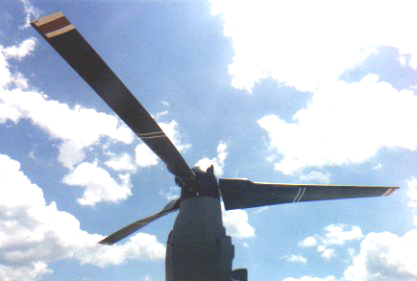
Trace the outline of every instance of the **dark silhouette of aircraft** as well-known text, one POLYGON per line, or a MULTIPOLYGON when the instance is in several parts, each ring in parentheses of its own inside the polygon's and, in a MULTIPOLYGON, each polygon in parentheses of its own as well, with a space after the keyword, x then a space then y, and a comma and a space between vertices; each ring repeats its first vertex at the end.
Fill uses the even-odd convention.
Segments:
POLYGON ((216 178, 212 166, 205 171, 197 167, 191 169, 173 144, 147 111, 62 13, 56 13, 34 20, 31 24, 67 62, 95 91, 132 130, 166 165, 170 173, 174 175, 175 181, 181 188, 181 197, 170 202, 158 213, 137 221, 117 231, 98 243, 110 245, 124 238, 160 217, 172 212, 179 210, 173 229, 169 234, 166 253, 166 281, 212 281, 247 280, 247 269, 232 270, 232 263, 234 256, 234 248, 230 237, 226 235, 222 220, 220 198, 222 198, 226 210, 247 208, 286 203, 389 195, 399 187, 369 186, 349 186, 257 183, 244 179, 216 178))

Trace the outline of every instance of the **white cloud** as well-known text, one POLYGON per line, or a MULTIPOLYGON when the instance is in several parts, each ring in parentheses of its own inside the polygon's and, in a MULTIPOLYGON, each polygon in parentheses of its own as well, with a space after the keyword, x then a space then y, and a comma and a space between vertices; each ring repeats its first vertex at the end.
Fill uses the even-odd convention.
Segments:
POLYGON ((313 277, 309 276, 302 276, 304 277, 296 278, 291 277, 283 279, 282 281, 336 281, 337 279, 333 276, 328 276, 324 278, 313 277))
POLYGON ((299 175, 299 177, 301 181, 310 182, 314 182, 323 183, 327 184, 330 183, 330 175, 327 173, 319 171, 312 171, 310 172, 305 174, 303 173, 299 175))
POLYGON ((76 164, 82 162, 85 158, 86 156, 85 147, 82 143, 75 141, 71 140, 67 140, 65 141, 64 141, 58 145, 58 154, 57 158, 58 162, 62 164, 65 167, 71 170, 76 164))
MULTIPOLYGON (((128 144, 133 141, 133 134, 129 128, 120 122, 118 118, 92 109, 84 108, 78 105, 71 107, 64 103, 50 99, 42 93, 30 89, 24 76, 18 72, 12 70, 8 60, 15 59, 21 60, 33 52, 36 41, 31 38, 21 42, 19 45, 6 47, 0 46, 0 123, 4 123, 9 120, 17 124, 22 118, 30 119, 33 124, 41 128, 51 137, 58 140, 58 154, 57 159, 62 165, 70 170, 68 175, 64 179, 64 183, 86 187, 83 197, 77 201, 83 205, 94 205, 100 201, 118 202, 131 195, 129 174, 120 175, 118 180, 113 179, 107 171, 92 164, 85 163, 75 166, 85 159, 88 148, 99 144, 103 140, 128 144)), ((106 165, 118 171, 133 172, 136 167, 132 167, 134 163, 129 163, 129 156, 123 155, 117 159, 114 157, 105 163, 106 165)), ((176 126, 172 123, 171 128, 176 126)))
POLYGON ((306 168, 361 163, 372 157, 383 147, 392 148, 399 147, 412 150, 417 149, 417 116, 414 111, 417 106, 417 97, 412 91, 406 90, 398 91, 388 83, 378 81, 379 76, 370 74, 358 82, 350 84, 341 81, 327 84, 317 90, 311 102, 306 109, 299 110, 293 117, 295 123, 288 123, 274 115, 266 116, 258 120, 258 124, 267 132, 270 140, 270 147, 277 153, 283 155, 283 159, 274 165, 276 169, 286 174, 293 174, 306 168))
POLYGON ((224 163, 226 159, 228 154, 227 151, 227 144, 223 142, 219 142, 218 146, 217 147, 217 156, 213 158, 209 159, 208 157, 205 157, 199 160, 195 165, 205 170, 213 164, 215 175, 218 177, 222 176, 224 172, 224 163))
POLYGON ((132 158, 129 154, 125 153, 120 154, 122 155, 112 155, 112 156, 109 160, 105 162, 105 165, 112 169, 116 171, 124 171, 133 172, 137 169, 132 158))
POLYGON ((308 259, 301 255, 296 255, 292 254, 292 255, 285 256, 284 258, 287 262, 294 263, 307 264, 308 259))
POLYGON ((85 188, 82 197, 76 200, 82 205, 93 206, 100 202, 118 202, 127 198, 132 195, 131 190, 130 178, 129 174, 119 175, 119 182, 116 181, 107 171, 102 168, 98 167, 96 162, 94 163, 83 162, 77 166, 77 167, 64 177, 63 182, 68 185, 79 186, 85 188))
POLYGON ((345 245, 349 241, 361 240, 364 236, 362 232, 360 227, 356 226, 351 226, 350 231, 347 225, 339 224, 332 224, 324 228, 324 235, 314 234, 316 235, 306 237, 306 238, 298 243, 299 246, 304 248, 309 247, 316 247, 318 251, 324 259, 329 260, 336 256, 336 252, 334 248, 336 246, 340 247, 345 245))
POLYGON ((299 246, 302 247, 312 247, 317 245, 317 243, 318 243, 316 238, 312 236, 309 236, 307 237, 303 240, 298 243, 299 246))
MULTIPOLYGON (((15 59, 20 60, 32 53, 34 49, 37 41, 33 38, 29 38, 21 42, 19 46, 15 45, 7 47, 0 45, 0 94, 0 98, 6 93, 9 92, 12 87, 17 87, 23 89, 27 87, 27 82, 24 78, 22 74, 17 71, 12 71, 8 61, 11 59, 15 59)), ((7 121, 7 115, 1 116, 0 123, 7 121)), ((0 100, 0 106, 5 103, 1 98, 0 100)), ((12 119, 15 123, 17 120, 15 116, 12 119)))
POLYGON ((128 238, 128 241, 123 244, 117 244, 110 246, 105 246, 97 244, 97 240, 91 241, 95 243, 85 245, 86 249, 81 249, 76 253, 73 256, 83 264, 90 264, 102 267, 109 265, 116 265, 121 264, 128 260, 161 260, 165 255, 165 247, 157 241, 156 236, 140 232, 128 238))
POLYGON ((349 281, 379 281, 383 280, 408 281, 417 280, 417 230, 413 230, 400 237, 391 233, 386 232, 380 233, 372 233, 368 234, 361 244, 361 249, 359 253, 354 259, 352 265, 347 268, 344 273, 344 280, 349 281))
POLYGON ((15 108, 7 104, 0 103, 0 124, 6 122, 6 120, 9 120, 15 123, 19 120, 20 116, 20 112, 15 108))
MULTIPOLYGON (((370 233, 365 236, 360 245, 359 253, 355 254, 354 249, 348 249, 349 255, 353 257, 352 262, 345 270, 341 280, 348 281, 412 281, 417 280, 417 229, 413 229, 402 236, 387 232, 377 233, 370 233)), ((316 241, 319 243, 306 243, 300 242, 300 246, 307 244, 314 246, 318 245, 325 249, 330 249, 328 245, 344 245, 346 241, 360 240, 363 235, 360 229, 353 227, 348 231, 342 230, 345 228, 340 225, 332 225, 325 228, 327 233, 323 236, 319 235, 315 235, 311 241, 316 241)), ((417 182, 415 178, 411 178, 408 182, 408 192, 409 202, 408 206, 414 211, 417 206, 417 195, 415 191, 417 188, 417 182)))
POLYGON ((48 99, 46 95, 32 91, 24 91, 20 89, 14 89, 9 91, 3 91, 0 96, 0 102, 13 109, 19 113, 19 118, 27 118, 31 120, 33 124, 40 127, 52 137, 61 141, 59 159, 62 164, 69 168, 78 163, 78 161, 82 160, 83 150, 88 147, 97 144, 102 137, 108 137, 110 140, 125 143, 131 143, 133 140, 133 135, 128 127, 123 124, 114 116, 79 106, 71 108, 66 104, 53 100, 48 99), (74 158, 71 153, 80 156, 74 158))
POLYGON ((29 55, 34 51, 36 43, 36 39, 34 38, 30 38, 23 41, 17 46, 15 45, 7 47, 1 47, 0 49, 3 54, 5 58, 9 59, 11 58, 20 60, 29 55))
POLYGON ((323 241, 322 242, 327 245, 332 245, 343 246, 347 241, 358 240, 362 239, 364 236, 362 232, 360 227, 356 226, 352 226, 350 230, 346 230, 347 226, 348 225, 339 224, 335 225, 334 224, 327 226, 324 228, 325 232, 323 241))
POLYGON ((318 251, 322 254, 321 255, 325 260, 329 260, 335 257, 336 255, 336 254, 335 250, 331 248, 327 248, 321 245, 318 247, 318 251))
POLYGON ((47 264, 43 262, 33 262, 26 265, 12 266, 4 265, 0 264, 0 280, 5 281, 36 280, 39 276, 43 276, 43 275, 52 273, 52 270, 48 269, 47 264))
POLYGON ((142 143, 138 145, 137 145, 135 149, 135 163, 140 167, 146 167, 153 166, 158 164, 159 160, 158 156, 146 145, 146 144, 142 143))
POLYGON ((8 120, 16 123, 23 118, 29 119, 35 125, 41 128, 53 138, 62 142, 59 145, 59 154, 58 159, 66 168, 71 168, 85 158, 85 148, 98 144, 103 137, 107 137, 111 141, 115 142, 130 143, 133 141, 133 133, 113 115, 110 115, 77 105, 72 108, 66 104, 50 99, 42 93, 30 89, 25 77, 21 73, 12 70, 9 64, 9 60, 14 59, 21 60, 31 54, 35 48, 36 42, 32 37, 23 41, 18 45, 6 47, 0 45, 0 123, 4 123, 8 120))
POLYGON ((233 86, 250 91, 256 82, 268 77, 296 88, 301 91, 313 91, 322 84, 335 80, 346 70, 359 64, 379 46, 390 46, 398 48, 404 62, 406 54, 411 54, 411 60, 407 63, 412 67, 417 68, 417 43, 412 36, 417 20, 413 13, 415 5, 413 0, 388 1, 328 0, 310 1, 306 0, 284 1, 270 1, 266 0, 256 1, 211 0, 213 14, 222 14, 224 21, 224 34, 232 39, 235 51, 233 62, 229 67, 233 86))
POLYGON ((42 190, 28 179, 20 169, 20 163, 4 155, 0 155, 0 279, 9 281, 26 280, 34 280, 51 271, 46 264, 55 261, 68 258, 76 259, 81 263, 86 263, 98 266, 105 266, 111 264, 119 264, 129 259, 161 260, 165 253, 165 247, 157 241, 155 236, 139 233, 131 237, 126 243, 113 246, 103 246, 96 243, 104 237, 97 234, 90 234, 80 228, 80 223, 75 217, 68 213, 59 210, 54 202, 48 204, 44 198, 42 190))
POLYGON ((176 186, 170 186, 168 191, 160 190, 159 194, 168 201, 171 201, 180 197, 181 188, 179 186, 175 185, 176 186))
POLYGON ((222 217, 224 226, 226 229, 226 233, 231 236, 235 238, 247 238, 255 236, 255 229, 249 224, 248 219, 248 215, 246 211, 242 210, 233 210, 225 211, 223 203, 222 204, 222 217))
POLYGON ((40 12, 36 7, 31 4, 29 0, 19 0, 22 2, 24 9, 25 19, 25 23, 22 27, 22 28, 26 28, 30 27, 30 22, 34 19, 39 17, 40 16, 40 12))
MULTIPOLYGON (((81 205, 94 205, 100 201, 117 202, 125 199, 131 195, 129 177, 129 173, 133 173, 137 169, 158 164, 158 157, 143 143, 138 145, 135 150, 135 161, 126 153, 116 155, 108 149, 109 144, 116 142, 129 144, 134 140, 134 136, 130 129, 115 116, 96 111, 95 109, 85 108, 79 105, 72 106, 50 99, 43 93, 30 89, 25 77, 18 72, 12 70, 8 60, 15 59, 21 60, 33 52, 36 42, 33 38, 23 41, 20 45, 6 47, 0 46, 0 124, 9 121, 17 123, 24 118, 29 119, 34 125, 39 127, 54 139, 58 140, 58 162, 69 170, 69 174, 65 177, 64 182, 73 185, 79 185, 86 188, 82 198, 78 200, 81 205), (104 153, 112 157, 103 164, 117 172, 123 172, 128 174, 119 175, 119 179, 113 179, 108 172, 91 164, 81 162, 87 157, 89 149, 99 145, 103 147, 104 153), (89 171, 93 173, 90 179, 89 171)), ((158 123, 180 151, 187 149, 190 145, 181 143, 178 130, 178 124, 173 120, 169 122, 158 123)))
POLYGON ((413 220, 415 225, 417 226, 417 178, 411 178, 408 182, 407 186, 408 190, 407 194, 409 199, 408 207, 410 207, 414 215, 414 216, 413 220))

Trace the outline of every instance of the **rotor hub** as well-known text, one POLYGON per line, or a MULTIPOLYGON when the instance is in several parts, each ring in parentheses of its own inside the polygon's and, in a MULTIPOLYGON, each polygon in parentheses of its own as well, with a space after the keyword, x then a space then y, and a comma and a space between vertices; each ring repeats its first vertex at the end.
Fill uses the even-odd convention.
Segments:
POLYGON ((214 168, 212 164, 206 171, 199 167, 195 167, 191 169, 195 176, 197 180, 196 184, 190 186, 184 185, 176 179, 176 183, 182 188, 181 195, 181 200, 189 198, 202 196, 214 198, 220 200, 219 188, 218 181, 214 173, 214 168))

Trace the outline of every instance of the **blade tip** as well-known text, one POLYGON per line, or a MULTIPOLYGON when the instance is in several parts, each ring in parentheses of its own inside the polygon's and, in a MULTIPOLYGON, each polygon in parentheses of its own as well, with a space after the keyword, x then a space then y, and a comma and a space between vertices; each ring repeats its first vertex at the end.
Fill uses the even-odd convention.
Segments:
POLYGON ((40 26, 44 24, 48 23, 64 16, 63 12, 56 12, 49 15, 38 18, 32 21, 31 24, 33 26, 40 26))
POLYGON ((392 188, 388 188, 387 191, 382 195, 385 196, 390 196, 393 192, 394 194, 395 190, 399 189, 399 187, 390 187, 392 188))
POLYGON ((98 242, 98 244, 105 245, 113 245, 114 243, 113 241, 109 241, 108 238, 109 237, 105 238, 102 240, 98 242))
POLYGON ((30 24, 39 32, 44 36, 48 38, 54 37, 72 30, 76 28, 72 24, 64 15, 62 12, 58 12, 36 19, 30 24))

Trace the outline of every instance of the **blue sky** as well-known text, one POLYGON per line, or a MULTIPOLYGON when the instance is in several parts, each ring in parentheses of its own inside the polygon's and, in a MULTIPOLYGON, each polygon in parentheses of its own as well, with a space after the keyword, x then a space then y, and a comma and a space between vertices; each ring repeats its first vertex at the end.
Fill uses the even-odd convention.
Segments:
POLYGON ((248 267, 250 280, 302 281, 369 281, 384 280, 409 281, 417 279, 417 94, 417 42, 414 37, 416 23, 412 1, 221 1, 12 1, 0 0, 0 254, 0 280, 95 280, 164 281, 165 242, 176 215, 166 216, 115 246, 105 247, 95 243, 116 229, 159 210, 178 192, 172 177, 150 151, 132 134, 100 99, 28 24, 28 20, 58 11, 66 15, 161 125, 191 166, 214 164, 218 176, 225 177, 243 177, 258 181, 401 186, 391 197, 293 204, 225 212, 222 218, 235 246, 234 268, 248 267))

